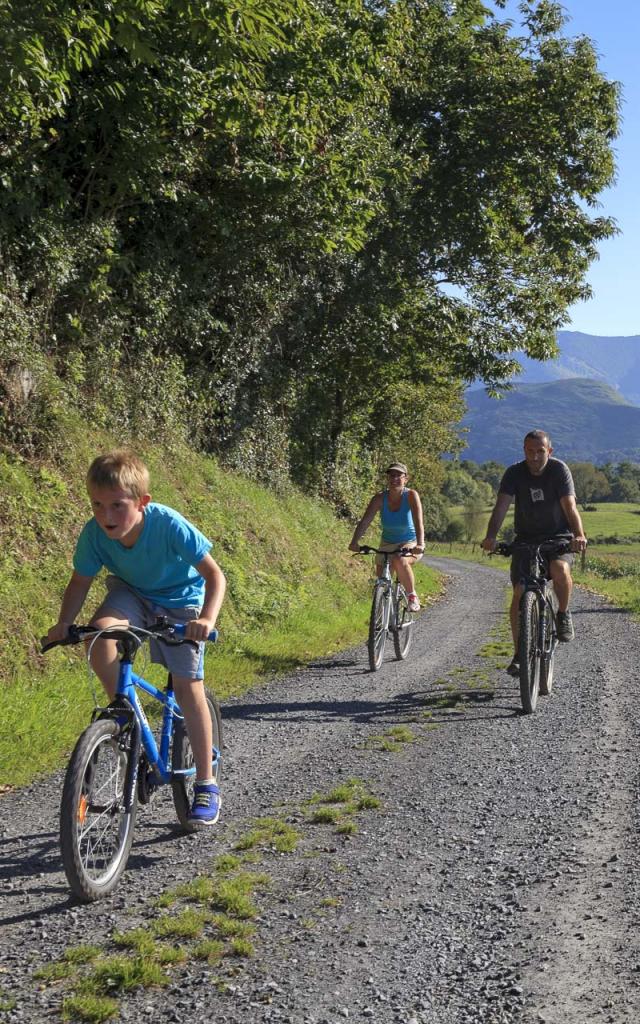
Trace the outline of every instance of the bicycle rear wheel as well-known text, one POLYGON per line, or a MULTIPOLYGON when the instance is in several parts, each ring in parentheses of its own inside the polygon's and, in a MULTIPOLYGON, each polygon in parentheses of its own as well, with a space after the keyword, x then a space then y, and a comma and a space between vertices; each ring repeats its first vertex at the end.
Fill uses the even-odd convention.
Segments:
MULTIPOLYGON (((174 776, 171 783, 174 806, 180 824, 185 831, 192 832, 198 827, 189 820, 196 774, 174 776)), ((172 749, 172 768, 174 772, 180 772, 194 767, 194 759, 190 741, 185 726, 184 719, 175 719, 172 749)), ((210 692, 205 689, 205 696, 212 724, 212 739, 215 759, 212 768, 212 776, 217 784, 220 785, 222 740, 222 724, 219 706, 210 692)))
POLYGON ((539 607, 537 595, 532 591, 525 591, 522 597, 520 605, 519 634, 520 688, 523 711, 528 715, 536 709, 539 690, 540 674, 539 627, 539 607))
POLYGON ((394 649, 397 660, 404 660, 408 655, 412 640, 413 624, 413 614, 409 611, 407 595, 402 587, 398 586, 397 592, 396 609, 396 619, 393 633, 394 649))
POLYGON ((382 664, 386 635, 386 627, 385 618, 387 597, 389 592, 381 586, 377 585, 374 590, 370 617, 368 641, 369 668, 373 672, 377 671, 382 664))
POLYGON ((137 807, 135 789, 130 810, 125 810, 124 797, 130 753, 130 740, 122 739, 119 725, 113 719, 95 721, 81 735, 71 757, 64 782, 60 813, 60 837, 62 858, 65 872, 72 891, 82 902, 91 902, 113 891, 126 867, 132 841, 137 807))

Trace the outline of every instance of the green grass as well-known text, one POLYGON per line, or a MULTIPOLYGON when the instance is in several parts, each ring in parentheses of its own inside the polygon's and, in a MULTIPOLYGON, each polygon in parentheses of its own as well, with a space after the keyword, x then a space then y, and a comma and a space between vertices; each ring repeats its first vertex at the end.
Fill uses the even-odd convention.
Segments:
POLYGON ((387 729, 384 734, 370 736, 365 743, 365 748, 377 750, 387 753, 395 753, 402 749, 405 744, 415 742, 416 736, 408 725, 396 725, 387 729))
MULTIPOLYGON (((640 543, 612 544, 598 543, 597 538, 594 544, 590 542, 583 571, 581 556, 576 556, 572 572, 574 580, 608 599, 619 607, 628 611, 636 616, 640 616, 640 543)), ((443 544, 429 544, 429 551, 432 555, 484 563, 507 572, 510 559, 495 555, 488 563, 489 556, 476 544, 443 544)), ((627 510, 627 515, 632 514, 635 506, 612 506, 614 510, 627 510)), ((604 504, 598 508, 606 509, 604 504)))
MULTIPOLYGON (((602 502, 594 504, 595 511, 585 511, 579 507, 586 535, 594 545, 604 538, 629 538, 634 542, 640 544, 640 505, 633 503, 609 503, 602 502)), ((455 506, 450 509, 451 517, 464 522, 464 511, 462 506, 455 506)), ((509 509, 503 525, 513 527, 513 504, 509 509)), ((486 523, 489 519, 491 507, 486 508, 486 523)), ((431 544, 427 544, 427 551, 431 550, 431 544)), ((476 543, 482 538, 478 536, 476 543)))
POLYGON ((80 995, 64 998, 62 1006, 62 1021, 80 1021, 89 1024, 100 1024, 116 1017, 119 1013, 119 1004, 115 999, 91 995, 80 995))
MULTIPOLYGON (((221 642, 209 651, 205 666, 207 685, 221 698, 241 693, 258 682, 295 669, 365 638, 370 605, 370 559, 352 557, 347 548, 352 526, 336 519, 329 506, 293 490, 279 496, 236 473, 224 472, 215 461, 184 450, 171 452, 141 451, 151 470, 153 499, 179 509, 214 541, 213 553, 227 576, 228 590, 220 620, 221 642)), ((89 717, 92 701, 81 653, 66 647, 40 656, 39 639, 56 619, 62 592, 69 578, 75 538, 90 512, 83 482, 87 466, 96 453, 113 447, 113 440, 89 430, 83 423, 70 424, 69 442, 63 464, 31 464, 20 458, 0 453, 0 646, 3 652, 0 675, 3 697, 3 727, 0 737, 0 785, 21 785, 63 764, 89 717)), ((423 603, 439 592, 437 573, 418 565, 416 578, 423 603)), ((88 619, 104 591, 97 580, 80 618, 88 619)), ((156 666, 148 674, 158 684, 164 675, 156 666)))
POLYGON ((278 852, 293 852, 301 838, 300 833, 287 823, 275 818, 258 818, 254 823, 254 827, 236 842, 235 849, 245 851, 260 847, 271 847, 278 852))
POLYGON ((210 916, 205 912, 198 911, 191 908, 187 908, 175 916, 168 916, 161 918, 153 925, 153 933, 158 936, 185 939, 198 938, 202 933, 210 916))
POLYGON ((359 830, 353 816, 368 810, 380 809, 381 801, 370 793, 361 779, 351 778, 326 793, 315 793, 307 801, 309 823, 316 825, 336 825, 335 832, 341 835, 353 835, 359 830))
POLYGON ((177 913, 159 915, 146 926, 124 931, 114 931, 104 948, 85 945, 68 948, 60 959, 45 965, 33 973, 34 981, 62 990, 62 1015, 64 1020, 101 1023, 118 1015, 120 1001, 135 989, 165 986, 171 980, 173 968, 193 958, 207 960, 213 965, 225 957, 236 960, 253 956, 255 951, 252 939, 257 927, 250 921, 258 912, 251 899, 252 895, 269 884, 269 876, 240 870, 229 878, 216 869, 226 859, 225 870, 230 870, 229 856, 225 855, 213 862, 210 876, 198 876, 189 883, 181 884, 164 894, 168 899, 155 901, 156 908, 176 902, 181 903, 177 913), (175 938, 177 944, 171 945, 161 940, 175 938))
MULTIPOLYGON (((242 866, 244 858, 231 854, 221 854, 212 861, 209 871, 160 894, 152 903, 157 913, 146 926, 123 931, 114 931, 103 947, 83 945, 68 948, 60 959, 45 965, 34 973, 33 979, 61 994, 62 1018, 67 1021, 103 1022, 117 1017, 123 1000, 135 990, 166 985, 178 976, 173 968, 190 960, 205 960, 215 968, 226 958, 227 966, 222 969, 233 975, 241 969, 235 962, 255 955, 254 937, 259 933, 258 907, 252 901, 256 892, 268 890, 271 881, 268 874, 245 871, 242 866), (178 903, 177 912, 163 914, 162 909, 178 903), (168 938, 176 939, 174 946, 162 941, 168 938)), ((316 793, 298 809, 318 816, 318 822, 337 826, 335 831, 346 838, 355 835, 358 829, 354 816, 380 808, 380 800, 371 794, 362 780, 353 777, 326 793, 316 793)), ((294 851, 301 836, 286 823, 275 817, 254 819, 246 835, 252 841, 241 844, 252 850, 256 845, 262 848, 262 859, 294 851), (284 836, 287 840, 286 848, 279 851, 276 841, 284 836)), ((340 906, 340 899, 328 895, 320 905, 326 908, 340 906)), ((313 928, 318 922, 312 917, 299 920, 302 927, 313 928)), ((344 865, 336 865, 336 871, 343 870, 344 865)))
POLYGON ((107 957, 95 963, 92 972, 79 984, 79 995, 111 996, 117 993, 128 992, 138 988, 160 987, 166 985, 169 979, 158 963, 139 956, 127 957, 118 955, 107 957))

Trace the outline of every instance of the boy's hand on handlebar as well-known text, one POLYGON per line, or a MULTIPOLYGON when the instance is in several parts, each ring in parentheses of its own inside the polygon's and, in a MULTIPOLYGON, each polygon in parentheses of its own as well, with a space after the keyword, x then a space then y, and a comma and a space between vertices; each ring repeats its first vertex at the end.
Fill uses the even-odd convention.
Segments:
POLYGON ((573 538, 571 542, 571 550, 575 552, 584 552, 587 547, 587 538, 583 535, 578 535, 573 538))
POLYGON ((358 553, 360 552, 360 545, 358 541, 352 541, 349 545, 349 550, 353 552, 358 553))
POLYGON ((71 624, 71 623, 60 621, 50 628, 47 634, 46 641, 48 643, 58 643, 67 638, 71 624))
POLYGON ((209 634, 215 629, 215 624, 211 619, 197 618, 185 624, 185 638, 194 641, 205 641, 209 638, 209 634))
POLYGON ((491 553, 495 552, 496 546, 496 539, 489 537, 485 537, 482 541, 480 545, 482 549, 491 553))

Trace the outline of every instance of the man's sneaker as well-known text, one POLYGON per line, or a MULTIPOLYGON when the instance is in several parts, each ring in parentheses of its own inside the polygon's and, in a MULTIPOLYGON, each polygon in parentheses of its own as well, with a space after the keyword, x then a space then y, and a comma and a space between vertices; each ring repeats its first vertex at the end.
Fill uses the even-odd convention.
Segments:
POLYGON ((560 642, 568 642, 573 640, 575 636, 571 613, 567 610, 566 612, 557 612, 557 637, 560 642))
POLYGON ((513 677, 518 677, 520 674, 520 664, 518 656, 515 654, 512 660, 506 669, 507 674, 513 677))
POLYGON ((417 594, 414 592, 408 595, 408 610, 411 612, 418 612, 420 609, 420 602, 417 594))
POLYGON ((214 783, 197 783, 194 788, 194 797, 192 807, 189 816, 189 821, 195 824, 212 825, 216 823, 219 817, 221 808, 221 800, 219 787, 214 783))

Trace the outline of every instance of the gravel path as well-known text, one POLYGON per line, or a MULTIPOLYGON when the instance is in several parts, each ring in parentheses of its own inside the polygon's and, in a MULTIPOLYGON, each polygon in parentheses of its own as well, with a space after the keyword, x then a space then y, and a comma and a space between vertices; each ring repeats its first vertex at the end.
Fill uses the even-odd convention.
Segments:
POLYGON ((174 828, 171 803, 163 797, 140 814, 128 872, 116 895, 98 905, 82 906, 70 901, 60 868, 56 818, 62 777, 1 797, 0 1003, 0 1020, 33 1024, 57 1020, 71 982, 38 981, 33 972, 82 943, 93 942, 111 954, 112 931, 151 926, 161 914, 153 900, 178 882, 212 870, 212 859, 233 849, 257 816, 276 816, 301 832, 295 852, 262 851, 258 869, 270 882, 256 894, 255 955, 211 963, 194 959, 167 970, 168 984, 120 995, 115 1019, 132 1022, 152 1013, 171 1023, 216 1018, 229 1023, 335 1024, 346 1019, 403 1024, 628 1024, 640 1018, 637 687, 640 639, 639 623, 581 589, 574 598, 577 643, 559 648, 554 691, 531 717, 521 715, 518 687, 504 672, 505 575, 495 568, 433 559, 447 575, 446 595, 421 615, 408 662, 395 662, 390 644, 384 665, 376 675, 367 671, 364 647, 350 650, 229 703, 225 709, 224 816, 214 835, 180 836, 174 828), (310 823, 308 799, 356 777, 382 805, 357 812, 357 832, 338 835, 335 825, 310 823), (378 749, 397 726, 405 726, 393 752, 378 749))

